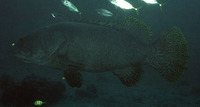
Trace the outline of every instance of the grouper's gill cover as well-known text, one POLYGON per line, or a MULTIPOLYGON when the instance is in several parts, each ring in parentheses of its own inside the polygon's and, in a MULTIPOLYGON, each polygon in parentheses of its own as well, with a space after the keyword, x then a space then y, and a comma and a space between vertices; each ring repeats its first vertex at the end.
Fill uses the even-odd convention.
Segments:
POLYGON ((59 48, 60 44, 62 44, 65 39, 64 39, 63 35, 58 29, 54 29, 47 27, 46 27, 32 33, 27 36, 20 38, 19 40, 14 47, 15 49, 14 56, 18 57, 21 60, 27 63, 34 63, 42 65, 46 65, 47 62, 48 64, 49 57, 59 48))

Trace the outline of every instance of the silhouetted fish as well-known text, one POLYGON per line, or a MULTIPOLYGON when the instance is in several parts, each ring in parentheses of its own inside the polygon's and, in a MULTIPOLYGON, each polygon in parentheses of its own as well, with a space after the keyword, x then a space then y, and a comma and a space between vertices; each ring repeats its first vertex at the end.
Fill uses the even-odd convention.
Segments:
POLYGON ((127 18, 126 20, 119 23, 110 22, 104 21, 91 21, 87 20, 73 21, 59 23, 45 27, 31 34, 20 39, 13 48, 15 48, 13 54, 15 56, 23 61, 27 63, 33 63, 47 66, 61 70, 65 71, 65 77, 70 86, 75 87, 80 87, 82 83, 82 77, 79 71, 98 72, 111 72, 115 75, 120 79, 122 83, 128 86, 133 86, 139 81, 143 71, 142 69, 142 65, 149 65, 156 69, 163 77, 171 82, 178 80, 182 76, 184 72, 187 68, 188 62, 188 45, 186 40, 183 34, 179 28, 173 27, 161 36, 152 44, 152 35, 151 31, 148 26, 139 20, 134 18, 127 18))

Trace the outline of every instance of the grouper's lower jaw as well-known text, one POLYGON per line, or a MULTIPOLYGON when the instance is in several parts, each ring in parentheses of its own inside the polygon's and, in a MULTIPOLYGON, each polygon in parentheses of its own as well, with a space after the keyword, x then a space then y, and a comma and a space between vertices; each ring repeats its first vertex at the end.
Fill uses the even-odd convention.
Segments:
POLYGON ((12 56, 17 60, 21 62, 27 63, 31 63, 40 65, 44 65, 47 64, 43 62, 45 61, 38 60, 37 58, 35 58, 28 56, 24 55, 23 52, 21 53, 13 53, 12 56))
POLYGON ((16 54, 11 55, 17 60, 21 62, 27 63, 31 63, 31 61, 29 60, 27 60, 29 59, 23 56, 24 55, 16 54))
POLYGON ((23 62, 27 63, 28 62, 21 54, 20 55, 18 50, 17 50, 9 50, 8 53, 10 57, 21 62, 23 62))

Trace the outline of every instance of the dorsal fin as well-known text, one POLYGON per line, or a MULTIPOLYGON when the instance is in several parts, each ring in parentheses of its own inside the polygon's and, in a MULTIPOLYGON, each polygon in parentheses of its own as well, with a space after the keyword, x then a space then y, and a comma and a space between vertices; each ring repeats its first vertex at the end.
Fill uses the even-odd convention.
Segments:
POLYGON ((121 27, 118 29, 120 29, 128 33, 128 34, 137 36, 138 39, 139 37, 139 40, 146 44, 148 44, 152 42, 153 37, 151 29, 142 21, 138 19, 131 17, 127 17, 129 18, 124 18, 126 19, 119 24, 122 25, 118 27, 121 27))
POLYGON ((82 20, 71 20, 69 21, 75 22, 79 22, 91 24, 99 25, 109 27, 113 27, 113 28, 118 24, 116 22, 112 22, 104 20, 94 20, 84 19, 82 20))
POLYGON ((138 19, 131 17, 129 18, 125 18, 125 20, 123 21, 117 22, 113 22, 102 20, 91 20, 87 19, 81 20, 71 20, 69 21, 75 22, 79 22, 91 24, 99 25, 107 27, 110 27, 114 29, 118 30, 122 32, 124 32, 129 35, 135 36, 143 43, 147 44, 151 43, 152 39, 152 32, 150 28, 143 22, 138 19))

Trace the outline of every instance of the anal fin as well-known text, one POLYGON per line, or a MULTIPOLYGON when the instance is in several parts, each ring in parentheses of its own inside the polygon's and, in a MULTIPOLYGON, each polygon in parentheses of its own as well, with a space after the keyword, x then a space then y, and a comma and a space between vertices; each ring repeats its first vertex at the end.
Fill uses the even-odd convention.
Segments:
POLYGON ((68 70, 65 70, 64 72, 64 76, 66 80, 71 87, 75 87, 80 88, 82 84, 82 75, 81 75, 79 71, 78 73, 78 69, 72 68, 68 70))
POLYGON ((113 74, 117 76, 121 81, 123 84, 129 87, 136 85, 139 81, 143 72, 143 71, 141 67, 142 66, 137 66, 139 67, 131 67, 120 69, 116 69, 114 72, 113 70, 113 74))

